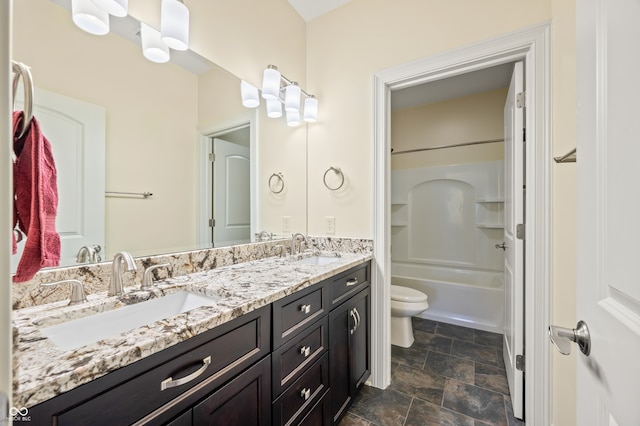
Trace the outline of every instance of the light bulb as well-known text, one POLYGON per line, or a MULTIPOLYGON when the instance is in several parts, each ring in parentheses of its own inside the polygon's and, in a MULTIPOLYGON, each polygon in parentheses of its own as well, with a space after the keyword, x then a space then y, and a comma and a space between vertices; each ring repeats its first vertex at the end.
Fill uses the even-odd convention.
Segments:
POLYGON ((169 47, 173 49, 183 51, 188 49, 189 43, 189 10, 180 0, 162 0, 161 7, 161 37, 164 43, 169 47))
POLYGON ((159 31, 142 22, 141 24, 141 39, 143 54, 150 61, 158 63, 164 63, 169 61, 170 57, 169 48, 162 42, 159 31))
POLYGON ((258 88, 243 80, 241 82, 241 87, 242 103, 244 107, 250 108, 254 108, 259 106, 260 102, 258 88))
POLYGON ((91 34, 98 35, 106 35, 109 31, 109 14, 105 11, 96 5, 90 0, 72 0, 72 21, 81 29, 91 34))
POLYGON ((305 99, 304 106, 304 113, 303 117, 306 122, 317 122, 318 106, 318 100, 312 95, 305 99))
POLYGON ((267 116, 270 118, 280 118, 282 115, 282 104, 280 100, 268 100, 266 101, 267 109, 267 116))
POLYGON ((300 88, 296 82, 291 83, 293 84, 288 85, 285 89, 285 111, 289 112, 298 111, 299 113, 300 108, 300 104, 301 92, 300 88))
POLYGON ((279 99, 280 93, 280 86, 281 74, 275 66, 269 65, 267 69, 264 70, 263 76, 262 97, 268 100, 275 100, 279 99))

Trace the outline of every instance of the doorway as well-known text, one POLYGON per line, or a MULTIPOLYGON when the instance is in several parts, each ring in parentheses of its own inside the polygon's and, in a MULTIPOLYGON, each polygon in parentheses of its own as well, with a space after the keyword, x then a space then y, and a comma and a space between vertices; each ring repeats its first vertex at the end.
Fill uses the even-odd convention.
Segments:
POLYGON ((374 75, 374 131, 373 140, 374 162, 374 243, 373 308, 372 326, 378 330, 372 345, 379 350, 373 354, 373 371, 372 382, 374 386, 385 388, 390 383, 390 340, 389 336, 390 304, 390 126, 390 106, 391 93, 398 90, 515 61, 523 61, 525 65, 525 84, 527 88, 525 118, 528 127, 525 174, 528 187, 524 202, 527 213, 527 228, 523 230, 526 262, 525 281, 533 284, 527 287, 525 297, 528 302, 524 320, 525 337, 527 344, 524 355, 523 369, 526 373, 524 411, 530 424, 548 424, 550 420, 550 386, 549 343, 544 331, 549 323, 550 253, 550 180, 549 91, 549 25, 543 25, 383 71, 374 75))

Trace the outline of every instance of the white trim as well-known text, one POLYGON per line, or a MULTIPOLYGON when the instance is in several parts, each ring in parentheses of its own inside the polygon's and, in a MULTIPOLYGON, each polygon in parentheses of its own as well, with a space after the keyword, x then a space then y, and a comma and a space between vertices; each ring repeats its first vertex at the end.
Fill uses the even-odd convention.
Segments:
MULTIPOLYGON (((9 401, 4 401, 0 394, 0 424, 5 424, 7 415, 6 410, 11 404, 12 392, 12 338, 11 315, 12 311, 11 300, 12 285, 11 270, 11 249, 10 251, 12 208, 11 203, 3 203, 0 212, 0 239, 3 243, 0 249, 0 283, 0 324, 4 324, 0 329, 0 393, 7 397, 9 401)), ((0 157, 3 165, 0 169, 0 198, 4 200, 12 200, 13 192, 11 155, 12 151, 11 122, 11 67, 10 63, 11 53, 12 27, 12 0, 3 1, 0 7, 0 73, 0 129, 5 129, 0 131, 0 157)))
POLYGON ((546 23, 458 49, 378 72, 373 77, 373 209, 374 267, 372 275, 372 348, 372 385, 383 389, 390 384, 390 342, 389 338, 390 308, 389 304, 390 264, 390 139, 389 108, 391 91, 517 60, 525 60, 525 85, 527 93, 526 121, 527 125, 526 164, 527 193, 525 198, 527 215, 525 250, 525 297, 528 302, 525 314, 525 357, 526 361, 525 402, 526 423, 533 425, 551 423, 551 392, 549 344, 546 332, 550 313, 551 255, 551 198, 550 69, 550 25, 546 23))
POLYGON ((212 243, 212 235, 207 221, 213 216, 211 194, 212 170, 208 159, 212 149, 211 138, 248 126, 250 127, 250 194, 251 224, 250 233, 252 240, 258 228, 257 199, 258 154, 257 127, 257 119, 255 110, 250 110, 231 119, 220 122, 200 130, 197 162, 198 186, 196 205, 196 241, 199 246, 212 243))

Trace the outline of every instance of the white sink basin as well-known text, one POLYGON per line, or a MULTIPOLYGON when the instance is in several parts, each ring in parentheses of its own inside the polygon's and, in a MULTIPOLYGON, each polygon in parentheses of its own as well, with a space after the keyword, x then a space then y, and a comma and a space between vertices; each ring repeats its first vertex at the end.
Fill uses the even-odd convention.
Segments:
POLYGON ((334 256, 314 256, 305 258, 296 262, 299 264, 312 265, 316 265, 321 266, 329 264, 339 260, 339 258, 334 256))
POLYGON ((208 296, 183 290, 179 292, 105 312, 80 318, 45 328, 41 332, 62 350, 72 350, 119 334, 199 307, 215 305, 219 297, 208 296))

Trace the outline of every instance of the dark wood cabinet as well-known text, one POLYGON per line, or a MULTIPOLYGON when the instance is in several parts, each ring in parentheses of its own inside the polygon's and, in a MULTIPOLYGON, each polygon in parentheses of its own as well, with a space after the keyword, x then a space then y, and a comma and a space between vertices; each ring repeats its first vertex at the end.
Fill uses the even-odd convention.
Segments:
POLYGON ((370 374, 370 289, 366 287, 329 313, 330 357, 331 410, 333 421, 337 423, 351 404, 355 396, 370 374))
POLYGON ((200 425, 330 425, 338 422, 370 373, 370 292, 369 287, 370 263, 366 262, 217 327, 30 408, 31 425, 164 425, 177 426, 200 425))

